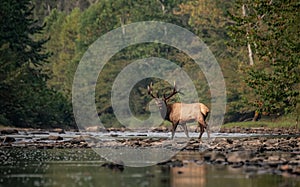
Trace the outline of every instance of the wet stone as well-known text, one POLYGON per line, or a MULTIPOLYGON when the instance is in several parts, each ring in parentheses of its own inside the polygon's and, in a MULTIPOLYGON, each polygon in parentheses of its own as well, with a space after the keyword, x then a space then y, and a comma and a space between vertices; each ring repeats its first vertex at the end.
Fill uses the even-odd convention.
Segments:
POLYGON ((232 152, 234 153, 230 153, 227 158, 227 162, 230 163, 238 163, 243 161, 243 158, 242 160, 238 152, 232 152))
POLYGON ((281 158, 277 155, 273 156, 269 156, 268 158, 268 161, 279 161, 280 159, 281 158))
POLYGON ((225 157, 219 157, 215 159, 214 162, 215 163, 220 164, 225 162, 225 157))
POLYGON ((292 171, 292 167, 290 165, 284 164, 286 165, 281 165, 279 168, 280 171, 285 171, 289 172, 292 171))
POLYGON ((41 130, 35 130, 37 131, 32 131, 28 134, 35 135, 49 135, 49 132, 39 131, 41 130))
POLYGON ((224 154, 222 153, 217 152, 213 152, 210 156, 209 161, 213 163, 217 163, 219 164, 224 163, 226 158, 224 154))
POLYGON ((295 167, 292 171, 292 174, 299 175, 300 175, 300 166, 295 167))
POLYGON ((54 145, 50 144, 40 144, 36 146, 36 148, 41 149, 53 149, 54 147, 54 145))
POLYGON ((242 162, 236 162, 238 163, 234 163, 234 164, 230 166, 233 168, 239 168, 243 166, 245 164, 242 162))
POLYGON ((72 144, 80 144, 81 142, 85 142, 85 138, 82 136, 78 136, 80 137, 76 137, 70 140, 69 142, 72 144))
MULTIPOLYGON (((237 168, 241 167, 245 168, 252 167, 259 171, 262 170, 265 172, 278 174, 283 173, 291 175, 299 175, 300 157, 300 138, 287 136, 279 137, 259 137, 233 138, 217 138, 213 141, 208 143, 203 142, 205 140, 200 141, 196 138, 192 138, 183 150, 191 153, 196 153, 199 157, 188 160, 187 162, 217 164, 227 164, 233 168, 237 168)), ((12 138, 16 138, 14 142, 8 143, 3 143, 5 136, 1 136, 1 148, 19 148, 50 149, 55 148, 59 149, 68 148, 80 148, 84 149, 90 147, 99 147, 118 148, 126 146, 127 147, 161 147, 173 149, 174 144, 167 142, 163 142, 168 138, 150 137, 138 137, 136 136, 123 138, 123 137, 112 138, 108 135, 106 139, 100 139, 91 133, 86 135, 76 134, 72 137, 64 136, 65 138, 55 135, 55 136, 41 130, 36 130, 32 131, 28 131, 25 135, 21 130, 18 135, 8 135, 12 138), (50 141, 40 141, 40 135, 50 141), (42 134, 48 134, 45 136, 42 134), (34 134, 35 131, 37 135, 34 134)), ((166 162, 168 167, 179 167, 185 164, 181 159, 176 159, 172 158, 170 161, 166 162)), ((114 132, 120 129, 109 129, 113 132, 111 134, 119 134, 114 132)), ((184 141, 179 145, 184 145, 184 141)))
POLYGON ((5 137, 4 138, 3 143, 11 143, 16 141, 14 137, 11 137, 7 136, 5 137))
POLYGON ((47 138, 50 140, 63 140, 63 137, 59 136, 55 136, 51 135, 47 138))
POLYGON ((54 132, 60 134, 65 134, 65 133, 64 129, 58 128, 54 128, 56 129, 51 129, 50 132, 54 132))
POLYGON ((183 165, 183 161, 181 160, 175 159, 171 159, 171 160, 157 164, 160 165, 164 165, 170 167, 182 167, 183 165))
POLYGON ((227 139, 229 138, 226 139, 227 143, 232 144, 233 142, 233 140, 231 139, 227 139))
POLYGON ((5 135, 18 134, 18 130, 14 129, 4 129, 0 131, 0 134, 5 135))
POLYGON ((300 167, 300 160, 292 160, 288 162, 288 164, 293 165, 299 165, 300 167))
POLYGON ((111 163, 105 163, 100 166, 103 167, 116 171, 120 171, 121 173, 124 169, 124 165, 122 161, 117 162, 119 163, 115 163, 109 162, 111 163))

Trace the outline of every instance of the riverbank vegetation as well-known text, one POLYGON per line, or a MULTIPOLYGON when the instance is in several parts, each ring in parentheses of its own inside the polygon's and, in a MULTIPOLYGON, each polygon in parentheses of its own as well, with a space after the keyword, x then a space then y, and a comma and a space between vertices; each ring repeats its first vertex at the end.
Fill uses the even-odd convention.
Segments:
MULTIPOLYGON (((160 21, 172 23, 185 28, 199 36, 208 46, 215 56, 222 69, 226 83, 227 95, 227 111, 225 117, 225 123, 238 121, 263 120, 268 117, 266 124, 276 124, 281 119, 282 123, 293 126, 299 121, 300 111, 299 83, 300 75, 300 64, 299 17, 298 13, 300 5, 297 0, 290 0, 285 2, 268 0, 235 1, 207 0, 172 0, 168 1, 152 0, 141 1, 121 0, 74 0, 70 1, 20 0, 3 0, 0 4, 0 72, 0 124, 19 127, 33 127, 46 128, 53 127, 72 128, 76 127, 71 104, 71 94, 73 77, 79 62, 88 47, 96 40, 104 34, 123 25, 141 21, 160 21)), ((120 126, 114 115, 110 100, 112 84, 118 74, 125 66, 138 59, 149 57, 158 57, 167 59, 177 64, 191 76, 200 97, 200 101, 208 105, 211 101, 209 87, 202 72, 186 54, 172 47, 161 44, 147 44, 131 46, 117 53, 106 65, 98 78, 95 99, 99 116, 106 127, 116 127, 120 126)), ((153 79, 146 79, 137 83, 131 92, 130 99, 130 106, 133 113, 142 119, 148 116, 147 105, 151 99, 147 94, 146 85, 155 80, 156 89, 161 93, 172 86, 162 81, 153 79)), ((247 122, 240 125, 246 125, 251 124, 247 122)), ((250 123, 256 125, 261 123, 250 123)))

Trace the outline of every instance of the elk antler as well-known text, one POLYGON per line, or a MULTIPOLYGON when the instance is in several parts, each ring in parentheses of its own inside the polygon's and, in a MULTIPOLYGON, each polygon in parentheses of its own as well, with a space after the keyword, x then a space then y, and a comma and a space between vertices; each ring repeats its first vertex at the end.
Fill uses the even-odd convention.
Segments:
MULTIPOLYGON (((174 82, 174 86, 172 92, 169 96, 165 97, 167 96, 164 94, 163 95, 163 100, 166 101, 168 100, 173 96, 178 93, 184 94, 179 90, 177 90, 175 80, 174 82)), ((147 86, 148 93, 152 98, 157 99, 159 98, 158 92, 155 97, 154 93, 153 95, 153 90, 152 88, 153 84, 151 81, 150 85, 147 86)))
POLYGON ((151 97, 156 98, 158 98, 158 96, 156 97, 153 95, 153 89, 152 88, 153 84, 151 81, 150 85, 147 86, 148 92, 148 93, 151 97))
POLYGON ((169 100, 169 99, 178 93, 182 93, 178 90, 177 90, 176 86, 176 82, 174 80, 174 86, 172 92, 169 96, 166 97, 164 93, 164 97, 163 95, 165 101, 169 100))

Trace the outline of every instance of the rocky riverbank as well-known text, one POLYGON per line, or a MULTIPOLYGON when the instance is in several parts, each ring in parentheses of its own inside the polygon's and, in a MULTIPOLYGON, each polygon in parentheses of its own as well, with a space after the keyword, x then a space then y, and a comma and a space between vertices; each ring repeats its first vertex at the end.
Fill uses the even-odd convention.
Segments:
MULTIPOLYGON (((299 129, 278 129, 269 134, 269 129, 263 128, 250 129, 244 128, 239 129, 224 129, 220 132, 232 133, 237 132, 239 133, 244 132, 258 135, 254 136, 244 137, 218 137, 208 143, 205 138, 201 141, 195 138, 190 139, 181 151, 182 152, 163 165, 174 167, 183 167, 187 163, 201 164, 205 163, 223 165, 228 165, 234 168, 244 167, 245 171, 261 173, 268 172, 283 175, 296 176, 300 176, 300 142, 299 129)), ((0 131, 0 149, 24 148, 37 149, 54 149, 77 148, 106 147, 114 147, 116 148, 125 146, 128 147, 160 147, 166 140, 171 141, 166 137, 150 137, 144 136, 136 137, 120 137, 116 136, 112 133, 105 137, 105 141, 97 139, 97 133, 91 134, 87 133, 83 134, 79 132, 66 132, 61 129, 52 129, 51 131, 35 130, 5 129, 0 131)))
POLYGON ((236 127, 230 128, 226 127, 222 127, 219 131, 221 133, 245 133, 252 134, 252 133, 256 134, 260 134, 277 135, 300 135, 300 128, 292 127, 278 127, 274 128, 264 127, 251 127, 253 128, 247 127, 236 127))
MULTIPOLYGON (((216 139, 201 155, 203 156, 199 159, 193 161, 197 162, 201 161, 213 164, 229 165, 234 168, 245 167, 246 171, 261 173, 267 172, 272 173, 286 175, 291 175, 300 176, 300 137, 298 136, 290 137, 292 136, 274 137, 271 136, 267 137, 236 138, 235 139, 229 138, 222 138, 216 139)), ((193 139, 185 149, 186 150, 196 150, 198 146, 198 141, 193 139)))

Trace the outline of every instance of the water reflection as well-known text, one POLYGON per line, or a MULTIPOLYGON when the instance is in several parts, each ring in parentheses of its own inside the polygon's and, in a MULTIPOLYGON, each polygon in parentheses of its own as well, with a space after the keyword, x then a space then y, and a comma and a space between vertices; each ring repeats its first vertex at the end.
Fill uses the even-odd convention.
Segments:
POLYGON ((202 187, 206 185, 206 169, 205 165, 199 165, 195 163, 190 162, 188 163, 182 167, 177 167, 171 168, 171 176, 170 174, 171 182, 171 186, 182 187, 188 187, 186 186, 193 187, 202 187))
POLYGON ((61 185, 70 186, 101 186, 105 187, 122 186, 129 186, 127 187, 136 186, 169 186, 169 175, 160 170, 160 166, 144 167, 135 168, 129 167, 125 167, 123 171, 119 170, 112 169, 105 167, 101 167, 102 164, 98 163, 79 164, 62 164, 52 163, 47 172, 47 176, 52 182, 51 186, 63 186, 61 185))
POLYGON ((259 175, 251 173, 245 173, 244 168, 234 168, 224 165, 209 165, 202 163, 195 162, 195 160, 201 160, 201 154, 194 152, 182 152, 176 157, 185 160, 182 167, 171 167, 167 165, 159 165, 135 168, 131 167, 125 167, 123 171, 111 169, 107 167, 101 167, 104 162, 92 149, 55 149, 51 150, 21 149, 0 149, 0 187, 31 186, 90 186, 106 186, 110 187, 117 186, 147 186, 151 187, 164 186, 186 186, 200 186, 212 187, 216 186, 229 187, 251 187, 262 186, 266 187, 271 186, 300 186, 300 178, 286 178, 282 176, 269 174, 263 174, 259 175))

